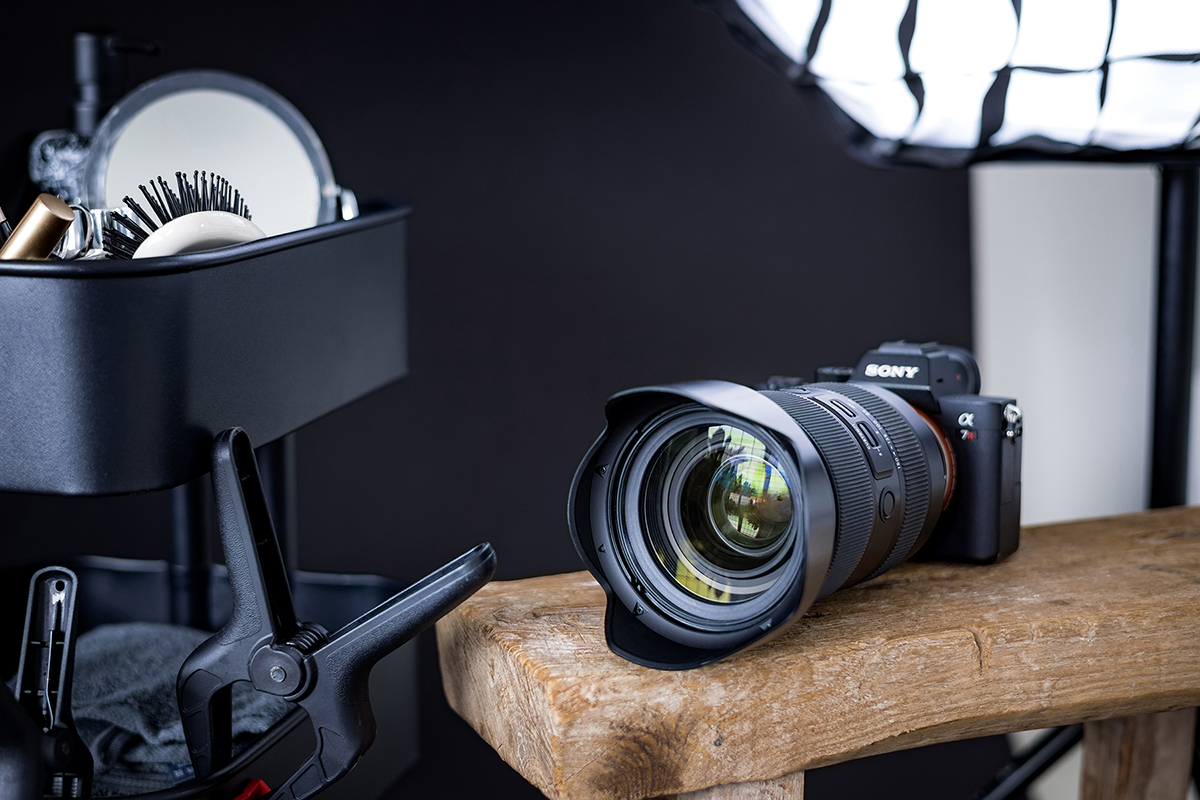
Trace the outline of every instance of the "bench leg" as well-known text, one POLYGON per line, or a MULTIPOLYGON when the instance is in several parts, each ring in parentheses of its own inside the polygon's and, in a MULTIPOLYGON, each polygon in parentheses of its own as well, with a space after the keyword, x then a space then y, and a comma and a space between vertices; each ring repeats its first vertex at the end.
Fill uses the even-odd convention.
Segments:
POLYGON ((723 785, 675 795, 673 800, 802 800, 804 793, 803 771, 797 771, 775 779, 723 785))
POLYGON ((1196 708, 1091 722, 1085 723, 1081 800, 1185 800, 1190 783, 1196 708))

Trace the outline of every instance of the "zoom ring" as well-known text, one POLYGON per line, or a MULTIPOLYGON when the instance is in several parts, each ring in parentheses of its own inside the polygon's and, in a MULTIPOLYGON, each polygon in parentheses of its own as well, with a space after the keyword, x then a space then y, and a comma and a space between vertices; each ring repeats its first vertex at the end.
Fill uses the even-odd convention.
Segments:
POLYGON ((822 595, 840 587, 856 569, 867 547, 874 517, 873 480, 861 448, 853 434, 826 409, 809 398, 786 391, 765 391, 761 393, 784 409, 810 437, 825 462, 833 484, 836 504, 836 530, 833 556, 822 586, 822 595))
POLYGON ((928 469, 919 441, 909 422, 887 402, 871 392, 851 384, 822 384, 823 388, 842 394, 860 404, 879 422, 890 437, 900 463, 905 501, 904 518, 895 545, 881 566, 863 580, 869 580, 889 570, 905 559, 922 531, 929 508, 931 487, 928 469))

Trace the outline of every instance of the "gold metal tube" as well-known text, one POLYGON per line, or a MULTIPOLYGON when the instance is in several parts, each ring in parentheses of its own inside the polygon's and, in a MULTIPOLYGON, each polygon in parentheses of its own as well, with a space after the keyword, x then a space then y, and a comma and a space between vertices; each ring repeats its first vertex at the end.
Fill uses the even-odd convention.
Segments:
POLYGON ((44 260, 48 258, 75 218, 74 213, 65 202, 50 194, 44 193, 38 196, 0 249, 0 260, 44 260))

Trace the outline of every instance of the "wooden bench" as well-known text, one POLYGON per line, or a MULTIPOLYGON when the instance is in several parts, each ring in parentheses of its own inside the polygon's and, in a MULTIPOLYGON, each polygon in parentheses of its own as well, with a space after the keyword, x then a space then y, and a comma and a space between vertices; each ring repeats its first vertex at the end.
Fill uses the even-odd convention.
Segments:
POLYGON ((780 639, 705 668, 680 672, 655 671, 631 664, 608 651, 603 634, 604 593, 586 572, 492 583, 437 625, 443 683, 451 705, 509 764, 549 797, 570 800, 664 797, 711 798, 801 798, 804 770, 867 755, 972 737, 1102 719, 1086 728, 1083 796, 1089 798, 1185 797, 1195 708, 1200 702, 1200 508, 1183 508, 1024 529, 1019 551, 1001 565, 978 567, 936 563, 904 564, 873 581, 837 593, 816 605, 780 639))

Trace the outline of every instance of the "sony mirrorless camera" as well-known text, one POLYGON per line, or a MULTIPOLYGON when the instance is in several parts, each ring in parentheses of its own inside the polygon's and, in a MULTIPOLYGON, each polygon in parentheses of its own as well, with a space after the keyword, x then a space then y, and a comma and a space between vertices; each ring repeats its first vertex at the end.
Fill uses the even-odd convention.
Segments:
POLYGON ((761 391, 722 381, 702 381, 638 388, 615 394, 606 404, 607 427, 582 462, 572 483, 568 511, 571 534, 582 559, 607 593, 606 635, 611 650, 635 662, 660 669, 685 669, 709 663, 780 633, 818 599, 840 588, 878 576, 910 557, 990 564, 1016 551, 1019 533, 1021 440, 1021 413, 1013 398, 979 396, 980 376, 977 360, 962 347, 889 341, 864 355, 855 368, 822 368, 813 383, 774 379, 761 391))

